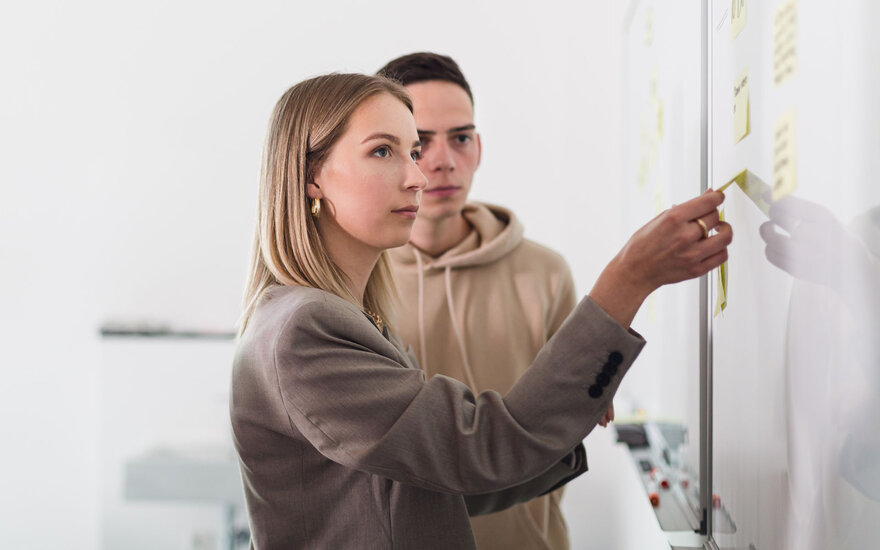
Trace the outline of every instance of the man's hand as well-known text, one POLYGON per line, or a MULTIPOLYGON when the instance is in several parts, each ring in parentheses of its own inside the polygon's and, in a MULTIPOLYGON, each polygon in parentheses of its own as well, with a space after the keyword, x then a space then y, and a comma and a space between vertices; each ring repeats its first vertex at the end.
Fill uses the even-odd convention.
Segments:
POLYGON ((614 420, 614 408, 613 402, 603 417, 599 422, 599 425, 606 428, 608 423, 614 420))

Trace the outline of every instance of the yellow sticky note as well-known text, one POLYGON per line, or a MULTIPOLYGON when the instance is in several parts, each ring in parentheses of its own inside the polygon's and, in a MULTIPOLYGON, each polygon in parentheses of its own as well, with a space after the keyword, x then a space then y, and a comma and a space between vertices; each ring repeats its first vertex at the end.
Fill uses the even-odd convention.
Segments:
MULTIPOLYGON (((728 262, 726 261, 718 268, 719 270, 716 276, 717 286, 715 305, 714 316, 716 317, 727 307, 728 281, 728 262)), ((725 221, 723 209, 719 211, 719 217, 721 221, 725 221)))
POLYGON ((734 179, 729 181, 715 191, 722 192, 722 193, 729 187, 734 183, 736 182, 736 179, 734 179))
POLYGON ((736 38, 745 25, 746 21, 746 0, 731 0, 731 24, 732 38, 736 38))
POLYGON ((716 277, 717 283, 717 288, 715 305, 714 316, 716 317, 727 307, 727 303, 728 265, 726 261, 720 267, 716 277))
POLYGON ((765 215, 769 217, 770 206, 772 199, 772 189, 764 181, 748 170, 744 170, 717 190, 722 192, 735 182, 743 192, 765 215))
POLYGON ((737 77, 734 83, 734 143, 737 143, 750 133, 750 115, 749 94, 748 67, 737 77))
POLYGON ((797 166, 795 135, 795 113, 792 109, 778 119, 775 127, 774 142, 774 171, 772 195, 772 200, 775 201, 793 192, 797 188, 796 173, 796 164, 797 166))
POLYGON ((657 105, 657 130, 656 134, 658 139, 662 139, 663 135, 663 100, 658 100, 657 105))
POLYGON ((797 31, 797 5, 796 0, 790 0, 781 5, 776 11, 774 25, 774 81, 777 86, 781 84, 794 74, 796 69, 797 31))

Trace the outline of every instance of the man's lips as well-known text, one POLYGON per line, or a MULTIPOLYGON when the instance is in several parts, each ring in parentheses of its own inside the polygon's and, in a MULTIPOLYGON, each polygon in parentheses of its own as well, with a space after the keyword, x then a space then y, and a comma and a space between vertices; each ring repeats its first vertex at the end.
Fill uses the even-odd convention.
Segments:
POLYGON ((442 197, 451 195, 462 189, 457 186, 441 186, 437 187, 423 190, 423 193, 432 196, 437 196, 442 197))

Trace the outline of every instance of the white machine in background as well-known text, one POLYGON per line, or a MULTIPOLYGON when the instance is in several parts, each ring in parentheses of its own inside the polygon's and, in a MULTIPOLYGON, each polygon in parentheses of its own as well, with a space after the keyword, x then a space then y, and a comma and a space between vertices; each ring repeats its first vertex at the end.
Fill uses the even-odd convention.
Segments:
POLYGON ((198 333, 179 333, 172 331, 121 331, 105 330, 102 346, 103 361, 100 373, 100 419, 102 548, 125 548, 129 550, 153 550, 157 548, 188 550, 233 550, 247 547, 249 538, 237 459, 232 445, 228 409, 228 395, 234 342, 223 335, 200 337, 198 333))

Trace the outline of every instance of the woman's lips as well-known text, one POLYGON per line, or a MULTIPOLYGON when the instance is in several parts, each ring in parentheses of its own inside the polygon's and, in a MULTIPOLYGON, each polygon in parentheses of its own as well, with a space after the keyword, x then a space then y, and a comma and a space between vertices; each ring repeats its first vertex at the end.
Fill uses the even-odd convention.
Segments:
POLYGON ((409 206, 394 210, 393 213, 397 214, 410 219, 415 219, 419 208, 418 205, 409 206))

